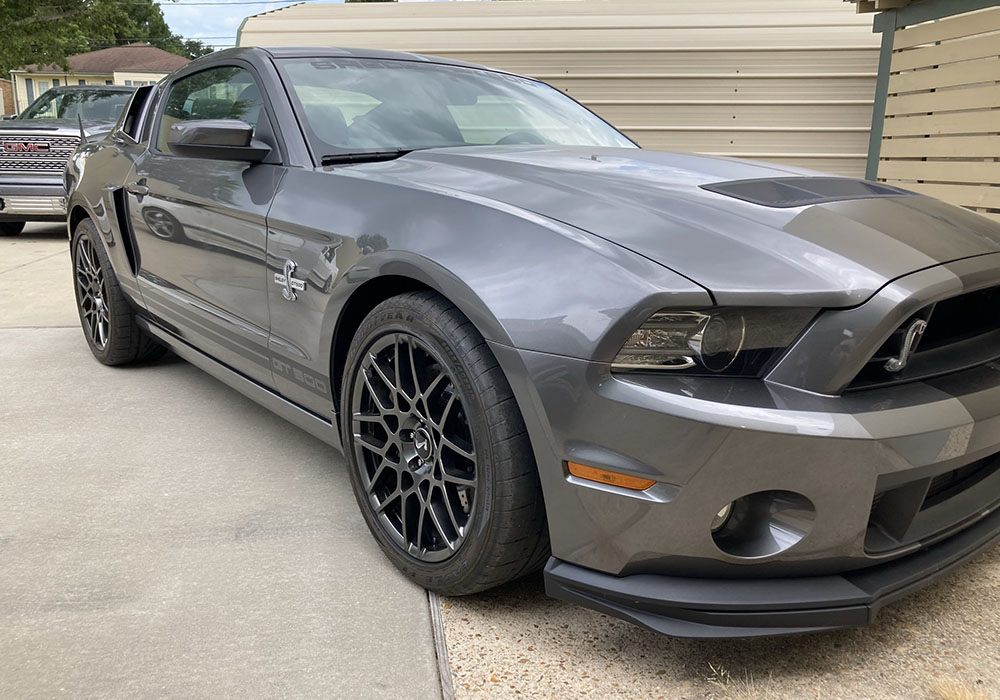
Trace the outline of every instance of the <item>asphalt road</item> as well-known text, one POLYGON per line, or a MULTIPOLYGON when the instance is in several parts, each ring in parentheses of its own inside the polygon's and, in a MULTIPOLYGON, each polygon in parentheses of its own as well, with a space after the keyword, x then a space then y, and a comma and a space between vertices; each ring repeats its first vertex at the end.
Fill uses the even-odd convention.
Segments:
POLYGON ((0 698, 7 700, 42 698, 441 698, 427 594, 401 577, 377 549, 357 511, 342 459, 331 449, 189 365, 172 357, 148 366, 107 369, 91 358, 74 309, 68 248, 63 227, 31 226, 21 237, 0 240, 0 698))

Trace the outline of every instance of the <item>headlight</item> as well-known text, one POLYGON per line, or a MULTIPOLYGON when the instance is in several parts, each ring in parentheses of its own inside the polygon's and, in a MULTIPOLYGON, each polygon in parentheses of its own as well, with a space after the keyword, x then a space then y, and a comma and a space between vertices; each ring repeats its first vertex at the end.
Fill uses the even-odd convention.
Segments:
POLYGON ((797 338, 817 313, 817 309, 749 307, 680 311, 666 310, 656 313, 631 336, 614 360, 612 370, 617 371, 650 371, 702 375, 717 375, 758 377, 774 358, 797 338))

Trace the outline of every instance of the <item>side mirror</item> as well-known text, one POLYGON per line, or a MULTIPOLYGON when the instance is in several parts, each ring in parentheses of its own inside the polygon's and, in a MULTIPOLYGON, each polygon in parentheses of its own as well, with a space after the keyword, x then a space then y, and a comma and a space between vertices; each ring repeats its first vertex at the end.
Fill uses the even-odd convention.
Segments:
POLYGON ((12 120, 16 119, 18 115, 16 114, 7 114, 2 116, 2 120, 12 120))
POLYGON ((239 120, 221 119, 223 120, 200 120, 179 122, 171 126, 167 139, 167 144, 173 153, 186 157, 236 161, 255 163, 263 161, 271 152, 271 148, 259 140, 253 140, 253 127, 239 120))

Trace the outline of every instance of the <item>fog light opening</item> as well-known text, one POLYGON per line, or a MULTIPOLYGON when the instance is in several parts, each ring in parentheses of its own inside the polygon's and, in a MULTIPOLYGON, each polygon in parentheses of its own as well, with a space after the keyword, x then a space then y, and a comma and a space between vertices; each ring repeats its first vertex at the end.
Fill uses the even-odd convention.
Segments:
POLYGON ((811 501, 803 495, 788 491, 763 491, 741 497, 717 513, 712 523, 712 536, 716 545, 721 551, 734 557, 749 559, 757 559, 776 555, 796 545, 810 533, 815 520, 815 509, 811 501))
POLYGON ((733 503, 729 503, 720 510, 714 517, 711 524, 711 528, 713 533, 718 531, 726 525, 733 511, 733 503))

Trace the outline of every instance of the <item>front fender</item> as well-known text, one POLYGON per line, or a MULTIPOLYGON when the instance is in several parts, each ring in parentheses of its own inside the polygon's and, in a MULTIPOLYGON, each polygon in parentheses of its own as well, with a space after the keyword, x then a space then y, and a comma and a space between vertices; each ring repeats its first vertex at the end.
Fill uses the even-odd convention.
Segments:
POLYGON ((116 210, 115 192, 123 187, 133 167, 133 160, 129 153, 116 144, 105 141, 81 145, 68 162, 65 176, 67 189, 67 223, 68 233, 71 239, 76 225, 84 218, 90 218, 98 230, 115 273, 124 293, 136 304, 141 306, 142 302, 126 243, 127 231, 122 228, 127 225, 127 212, 116 210))
POLYGON ((319 263, 329 270, 318 277, 330 278, 328 298, 312 302, 323 306, 323 335, 329 339, 346 300, 358 285, 385 274, 408 277, 434 289, 456 304, 490 342, 525 349, 609 362, 627 338, 650 314, 664 307, 705 307, 713 303, 707 291, 683 276, 619 246, 562 223, 485 198, 365 178, 361 167, 330 171, 290 170, 283 180, 268 218, 270 265, 278 272, 284 260, 295 258, 305 275, 319 263), (312 250, 334 249, 333 262, 324 263, 312 250))

